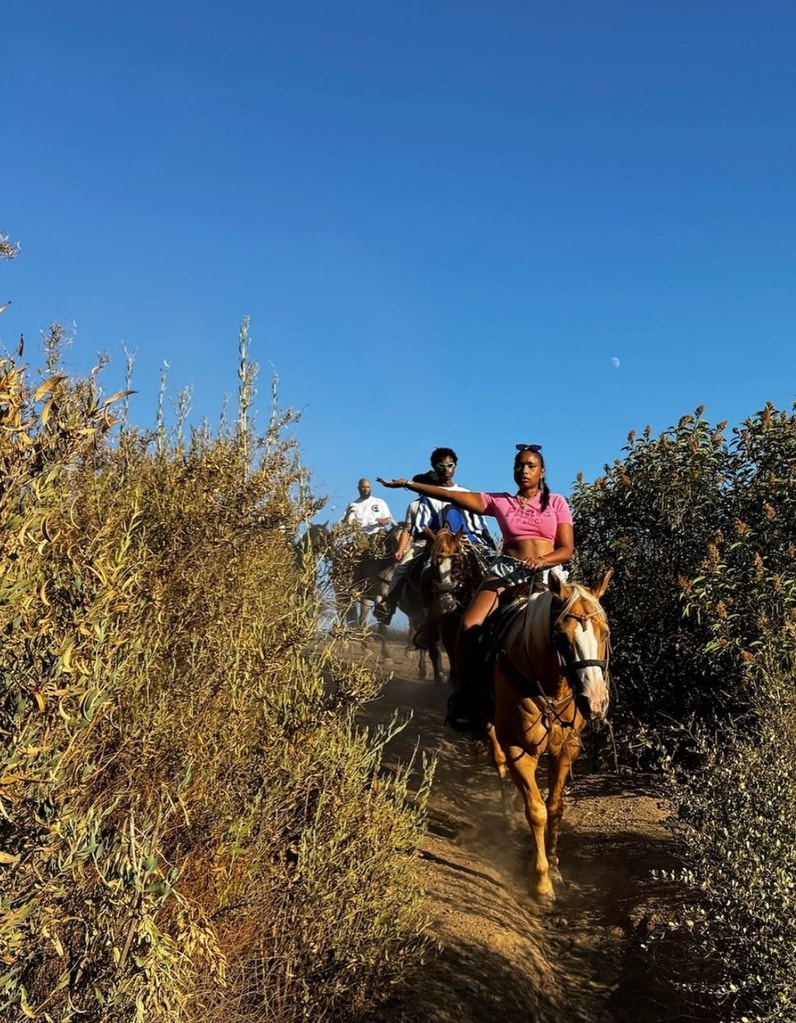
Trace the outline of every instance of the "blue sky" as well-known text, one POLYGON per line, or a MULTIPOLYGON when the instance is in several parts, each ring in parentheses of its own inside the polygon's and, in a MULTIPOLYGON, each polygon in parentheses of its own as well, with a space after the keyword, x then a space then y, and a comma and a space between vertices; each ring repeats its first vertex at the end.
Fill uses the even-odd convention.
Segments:
MULTIPOLYGON (((796 9, 792 2, 575 0, 558 2, 308 2, 49 2, 5 4, 0 51, 4 73, 0 229, 23 246, 17 261, 0 266, 1 341, 12 349, 24 331, 28 356, 52 319, 75 327, 68 365, 83 372, 103 350, 114 360, 104 379, 107 392, 123 382, 123 344, 137 353, 132 418, 145 427, 154 421, 159 374, 167 362, 170 393, 192 387, 194 416, 217 421, 225 395, 235 394, 238 323, 250 315, 254 358, 260 363, 260 422, 267 423, 272 373, 278 374, 280 402, 303 413, 295 433, 331 517, 341 514, 361 475, 409 475, 425 468, 432 447, 451 444, 460 455, 458 481, 477 489, 509 489, 515 442, 543 443, 551 488, 567 494, 578 471, 593 480, 620 452, 630 429, 660 432, 703 403, 709 421, 736 424, 768 402, 789 409, 794 400, 796 237, 796 74, 793 61, 796 9)), ((405 499, 374 488, 401 512, 405 499)))

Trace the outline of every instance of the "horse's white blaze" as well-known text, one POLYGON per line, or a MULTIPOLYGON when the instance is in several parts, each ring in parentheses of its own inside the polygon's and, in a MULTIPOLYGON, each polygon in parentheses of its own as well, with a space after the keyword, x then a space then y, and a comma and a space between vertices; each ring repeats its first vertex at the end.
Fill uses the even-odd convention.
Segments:
POLYGON ((451 590, 454 585, 454 581, 452 575, 453 562, 451 558, 447 557, 440 560, 438 564, 438 589, 441 591, 451 590))
MULTIPOLYGON (((609 693, 605 674, 600 667, 593 665, 577 669, 584 697, 588 702, 592 716, 596 718, 604 717, 608 707, 609 693)), ((601 660, 597 637, 594 630, 592 621, 588 620, 583 628, 577 627, 574 643, 577 660, 601 660)))

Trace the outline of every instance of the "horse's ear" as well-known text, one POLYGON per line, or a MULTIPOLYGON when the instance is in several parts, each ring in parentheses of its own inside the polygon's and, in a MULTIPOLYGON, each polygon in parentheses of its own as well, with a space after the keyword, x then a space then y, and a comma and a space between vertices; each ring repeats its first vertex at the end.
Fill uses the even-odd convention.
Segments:
POLYGON ((566 584, 562 576, 556 571, 552 570, 548 572, 547 583, 548 588, 553 594, 557 598, 561 600, 566 600, 572 594, 572 588, 566 584))
POLYGON ((613 568, 609 568, 603 575, 599 582, 592 588, 592 591, 597 600, 600 600, 606 591, 613 572, 613 568))

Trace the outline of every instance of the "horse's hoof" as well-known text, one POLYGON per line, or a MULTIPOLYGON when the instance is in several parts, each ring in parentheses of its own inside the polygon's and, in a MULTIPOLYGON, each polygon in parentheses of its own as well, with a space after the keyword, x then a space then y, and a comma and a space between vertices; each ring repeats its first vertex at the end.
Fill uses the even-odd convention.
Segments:
POLYGON ((541 892, 534 893, 534 899, 540 912, 546 912, 550 910, 554 907, 556 899, 555 892, 551 889, 549 892, 539 893, 541 892))
POLYGON ((529 892, 522 900, 524 906, 528 912, 535 916, 541 917, 550 913, 554 910, 555 902, 555 897, 554 893, 544 896, 538 894, 534 892, 529 892))

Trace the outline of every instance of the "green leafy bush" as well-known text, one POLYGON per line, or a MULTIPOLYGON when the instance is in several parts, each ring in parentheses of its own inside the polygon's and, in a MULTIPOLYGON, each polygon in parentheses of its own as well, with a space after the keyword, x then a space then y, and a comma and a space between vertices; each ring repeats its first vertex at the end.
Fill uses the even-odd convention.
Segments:
POLYGON ((579 478, 573 498, 579 571, 588 578, 610 563, 615 569, 614 583, 605 599, 611 616, 614 646, 613 673, 618 684, 620 713, 641 725, 731 715, 748 705, 743 690, 744 665, 758 644, 775 635, 786 620, 796 592, 794 556, 796 529, 796 417, 768 407, 734 431, 733 443, 726 443, 724 422, 713 428, 703 419, 701 408, 655 439, 648 429, 641 438, 630 435, 624 460, 618 460, 590 486, 579 478))
POLYGON ((792 689, 796 668, 796 637, 791 629, 776 658, 770 650, 756 659, 749 673, 754 714, 718 736, 704 736, 705 767, 696 776, 679 774, 674 789, 685 867, 673 876, 689 893, 669 922, 685 936, 688 948, 687 961, 709 964, 704 981, 696 991, 688 981, 695 998, 720 1006, 723 1020, 792 1021, 796 1016, 796 820, 792 811, 796 801, 796 695, 792 689))
POLYGON ((677 930, 689 953, 670 961, 697 1003, 724 1019, 793 1020, 796 1016, 793 979, 796 907, 795 823, 796 702, 793 689, 796 650, 796 416, 767 406, 724 439, 724 423, 713 430, 698 411, 658 437, 629 438, 626 454, 590 487, 580 480, 574 500, 580 572, 591 574, 608 563, 616 568, 615 583, 605 597, 611 619, 622 747, 640 762, 666 767, 673 784, 683 869, 671 876, 685 893, 659 937, 677 930), (691 965, 701 962, 702 980, 695 984, 691 965))

